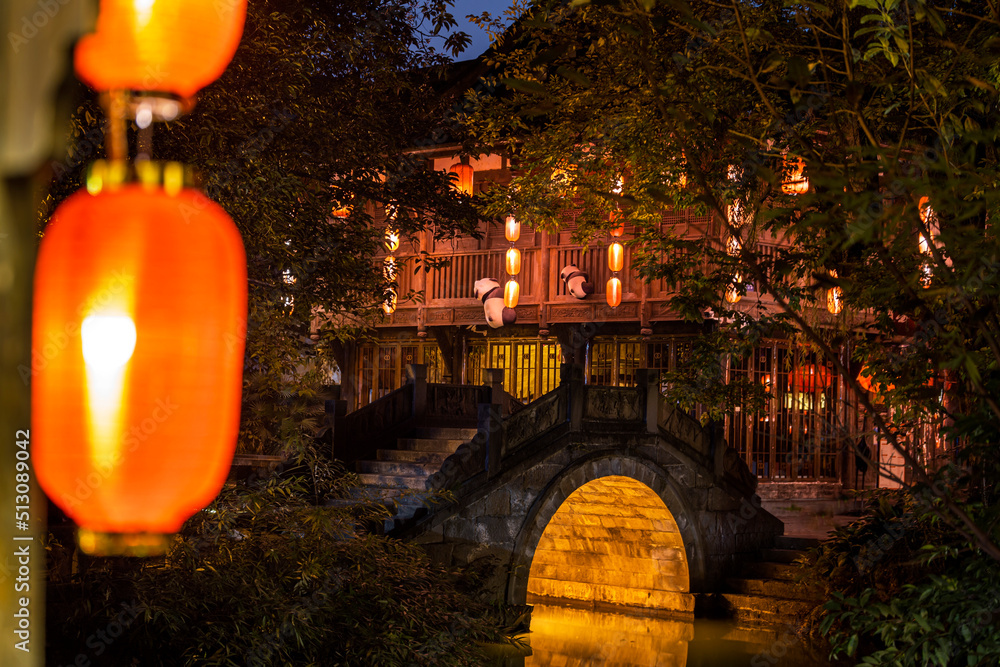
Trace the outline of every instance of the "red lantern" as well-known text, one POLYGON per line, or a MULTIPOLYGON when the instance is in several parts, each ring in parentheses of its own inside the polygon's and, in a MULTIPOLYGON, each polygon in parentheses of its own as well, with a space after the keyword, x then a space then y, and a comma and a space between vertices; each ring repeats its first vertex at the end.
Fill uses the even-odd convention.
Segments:
POLYGON ((624 250, 622 244, 617 242, 609 244, 608 251, 608 257, 609 267, 612 272, 622 271, 624 260, 624 250))
POLYGON ((792 160, 785 160, 784 165, 784 169, 787 174, 786 178, 782 184, 782 189, 784 193, 792 195, 806 194, 809 189, 809 180, 804 176, 805 164, 801 158, 795 158, 792 160))
POLYGON ((505 223, 505 236, 506 240, 512 243, 516 242, 519 238, 520 234, 520 225, 515 216, 507 216, 505 223))
POLYGON ((857 379, 859 385, 866 391, 870 391, 879 394, 885 391, 891 391, 895 389, 894 384, 888 383, 884 386, 877 382, 872 378, 870 370, 866 364, 862 368, 857 379))
POLYGON ((246 11, 246 0, 226 0, 220 3, 203 0, 101 0, 95 33, 83 37, 76 48, 75 65, 78 76, 92 88, 101 91, 125 89, 168 92, 187 98, 222 75, 235 53, 242 34, 246 11))
POLYGON ((520 288, 518 281, 514 279, 509 279, 506 283, 504 291, 504 305, 508 308, 516 308, 519 300, 520 288))
POLYGON ((620 279, 616 277, 612 277, 607 281, 606 288, 606 296, 607 302, 610 307, 615 308, 621 304, 622 298, 622 284, 620 279))
MULTIPOLYGON (((613 227, 610 231, 610 235, 613 237, 618 238, 622 236, 626 225, 623 219, 617 226, 613 227)), ((621 216, 620 212, 613 211, 610 216, 610 222, 616 222, 621 216)))
POLYGON ((80 191, 62 203, 45 232, 36 264, 32 352, 39 364, 32 380, 32 454, 41 488, 80 526, 79 544, 86 553, 142 555, 164 551, 166 534, 177 532, 186 519, 215 498, 229 471, 239 425, 247 294, 245 254, 238 230, 222 208, 195 190, 183 189, 175 195, 133 184, 93 195, 80 191))
POLYGON ((456 163, 450 167, 449 172, 457 177, 452 180, 453 187, 460 192, 467 195, 473 195, 473 180, 474 170, 471 165, 462 163, 456 163))
POLYGON ((828 388, 831 383, 831 373, 825 366, 814 364, 808 364, 792 370, 790 381, 792 388, 798 391, 811 393, 817 390, 822 390, 828 388))
POLYGON ((521 267, 521 252, 516 248, 509 248, 506 253, 506 272, 512 276, 515 276, 519 274, 521 267))

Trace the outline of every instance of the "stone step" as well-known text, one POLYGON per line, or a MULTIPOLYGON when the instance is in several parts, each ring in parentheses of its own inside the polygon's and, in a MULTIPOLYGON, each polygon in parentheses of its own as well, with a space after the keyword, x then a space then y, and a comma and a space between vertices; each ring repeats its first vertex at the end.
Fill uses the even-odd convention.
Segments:
POLYGON ((464 444, 468 441, 460 439, 449 439, 439 438, 435 439, 427 438, 399 438, 397 441, 397 449, 403 450, 414 451, 447 453, 449 454, 454 453, 460 445, 464 444))
POLYGON ((773 624, 787 624, 798 627, 818 605, 818 602, 738 593, 721 593, 722 598, 731 618, 736 622, 773 624))
POLYGON ((731 578, 726 580, 728 586, 734 593, 762 596, 770 598, 778 598, 811 601, 817 604, 824 602, 822 589, 793 581, 769 579, 747 578, 731 578))
POLYGON ((791 581, 795 580, 800 570, 799 565, 762 561, 753 561, 743 563, 741 570, 741 574, 748 578, 754 578, 791 581))
POLYGON ((426 476, 405 476, 370 474, 363 473, 358 475, 359 481, 363 484, 370 487, 377 487, 384 490, 397 489, 412 489, 422 491, 426 489, 426 476))
POLYGON ((800 550, 804 551, 817 546, 820 544, 820 540, 815 538, 788 536, 780 536, 775 539, 775 548, 791 550, 800 550))
POLYGON ((413 437, 420 439, 456 439, 467 443, 478 431, 474 428, 425 427, 419 427, 414 430, 413 437))
POLYGON ((790 549, 773 548, 762 550, 761 560, 784 564, 791 564, 795 562, 798 557, 805 555, 804 551, 796 549, 790 549))
POLYGON ((426 478, 440 469, 440 464, 390 461, 359 461, 356 468, 359 473, 387 476, 422 477, 426 478))
POLYGON ((450 454, 447 452, 429 452, 414 450, 381 449, 377 451, 377 460, 382 461, 388 461, 418 463, 435 464, 440 468, 440 466, 450 454))

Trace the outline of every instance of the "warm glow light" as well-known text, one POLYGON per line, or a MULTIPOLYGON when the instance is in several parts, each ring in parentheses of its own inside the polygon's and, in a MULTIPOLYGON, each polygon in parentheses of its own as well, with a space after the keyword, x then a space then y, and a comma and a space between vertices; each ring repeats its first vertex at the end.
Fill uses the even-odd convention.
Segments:
MULTIPOLYGON (((613 227, 610 231, 610 235, 615 238, 619 238, 623 235, 625 227, 625 222, 623 219, 617 226, 613 227)), ((610 215, 610 221, 614 222, 620 218, 621 214, 617 211, 613 211, 610 215)))
POLYGON ((382 305, 383 310, 387 314, 392 314, 396 308, 397 302, 397 297, 395 292, 390 292, 390 296, 382 305))
POLYGON ((509 248, 506 253, 506 271, 509 275, 514 276, 518 275, 521 269, 521 252, 516 248, 509 248))
MULTIPOLYGON (((843 306, 842 300, 843 296, 843 290, 839 286, 828 289, 826 294, 827 300, 826 308, 832 314, 836 315, 843 311, 843 306)), ((829 273, 832 278, 838 278, 838 274, 835 269, 831 269, 829 273)))
POLYGON ((41 241, 35 275, 32 354, 44 360, 32 377, 32 458, 39 483, 48 496, 80 526, 79 543, 86 552, 106 554, 163 552, 166 534, 177 532, 186 519, 215 498, 229 471, 239 426, 247 301, 246 263, 240 234, 223 210, 200 193, 186 188, 174 195, 144 185, 127 185, 93 195, 81 190, 58 207, 41 241))
POLYGON ((891 391, 895 388, 893 384, 887 383, 884 387, 873 379, 871 372, 868 366, 864 365, 859 374, 857 380, 859 385, 866 391, 870 391, 878 394, 884 391, 891 391))
POLYGON ((730 224, 735 227, 740 227, 746 222, 746 216, 743 205, 740 201, 735 201, 727 207, 727 217, 730 224))
POLYGON ((794 195, 799 195, 807 193, 809 189, 809 180, 804 176, 805 164, 801 158, 795 158, 793 159, 785 159, 784 164, 785 178, 782 184, 782 191, 787 194, 794 195))
POLYGON ((78 43, 75 54, 75 65, 78 76, 87 84, 98 91, 121 90, 159 91, 189 97, 222 75, 235 53, 243 31, 247 0, 226 0, 222 2, 209 2, 205 0, 101 0, 95 33, 84 36, 78 43))
POLYGON ((741 277, 738 273, 735 277, 735 284, 727 287, 724 297, 727 302, 731 304, 737 303, 741 300, 742 296, 736 285, 742 281, 741 277))
POLYGON ((507 217, 505 223, 505 237, 508 242, 514 243, 520 238, 520 224, 515 217, 512 215, 507 217))
POLYGON ((830 386, 832 378, 830 371, 824 366, 815 364, 807 364, 793 369, 790 375, 790 384, 793 389, 799 391, 809 393, 819 390, 824 390, 830 386))
POLYGON ((620 279, 616 277, 612 277, 607 281, 606 288, 606 299, 609 306, 615 308, 621 304, 622 298, 622 283, 620 279))
POLYGON ((391 228, 387 228, 385 234, 385 239, 384 244, 389 252, 395 252, 399 247, 399 234, 391 228))
POLYGON ((384 260, 383 274, 387 281, 394 281, 397 274, 397 264, 394 256, 387 256, 384 260))
POLYGON ((519 300, 520 288, 518 281, 513 279, 507 281, 504 290, 504 305, 508 308, 516 308, 519 300))
POLYGON ((332 213, 333 216, 341 219, 349 217, 352 212, 352 207, 349 205, 339 205, 334 209, 332 213))
POLYGON ((121 367, 131 358, 135 348, 137 337, 135 325, 131 318, 125 315, 91 315, 83 320, 81 327, 82 354, 86 364, 104 370, 111 370, 121 367))
POLYGON ((455 175, 452 181, 452 186, 458 191, 469 196, 473 194, 473 188, 474 170, 471 165, 459 162, 453 165, 449 168, 449 173, 455 175))
POLYGON ((615 241, 608 246, 608 259, 610 271, 617 272, 622 270, 624 262, 624 250, 622 244, 615 241))

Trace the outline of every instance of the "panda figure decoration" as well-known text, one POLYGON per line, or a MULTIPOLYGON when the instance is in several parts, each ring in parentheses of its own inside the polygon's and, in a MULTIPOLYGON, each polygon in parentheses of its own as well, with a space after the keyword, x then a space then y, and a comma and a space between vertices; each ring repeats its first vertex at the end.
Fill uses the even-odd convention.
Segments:
POLYGON ((567 292, 572 296, 578 299, 584 299, 594 292, 594 288, 593 283, 589 282, 589 276, 587 272, 582 271, 574 264, 569 264, 560 271, 560 277, 566 285, 567 292))
POLYGON ((497 281, 491 278, 484 278, 476 281, 474 289, 476 297, 483 302, 486 320, 490 327, 497 328, 507 325, 513 325, 516 321, 516 313, 515 309, 504 307, 504 289, 497 281))

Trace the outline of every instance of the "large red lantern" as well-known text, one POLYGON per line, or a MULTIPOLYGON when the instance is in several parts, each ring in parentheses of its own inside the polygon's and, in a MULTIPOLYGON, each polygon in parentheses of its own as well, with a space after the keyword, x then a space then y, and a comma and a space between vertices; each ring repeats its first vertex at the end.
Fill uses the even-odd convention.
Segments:
POLYGON ((167 535, 177 532, 185 520, 215 497, 228 474, 239 425, 247 293, 245 254, 238 230, 222 208, 195 190, 183 189, 173 195, 158 187, 128 185, 94 194, 80 191, 61 204, 44 234, 37 262, 33 330, 34 356, 39 362, 32 384, 32 426, 33 456, 41 488, 80 526, 79 545, 87 553, 143 555, 163 551, 167 535))
POLYGON ((796 368, 791 372, 790 382, 795 391, 812 393, 818 390, 824 390, 830 386, 832 377, 830 371, 824 366, 816 364, 807 364, 796 368))
POLYGON ((473 194, 473 188, 474 170, 471 165, 459 162, 450 167, 449 172, 455 176, 452 181, 453 187, 458 191, 469 196, 473 194))
POLYGON ((101 91, 123 89, 169 92, 188 98, 221 75, 234 55, 241 37, 246 13, 246 0, 226 0, 222 2, 210 2, 206 0, 101 0, 96 32, 80 39, 75 54, 75 65, 78 76, 92 88, 101 91))

